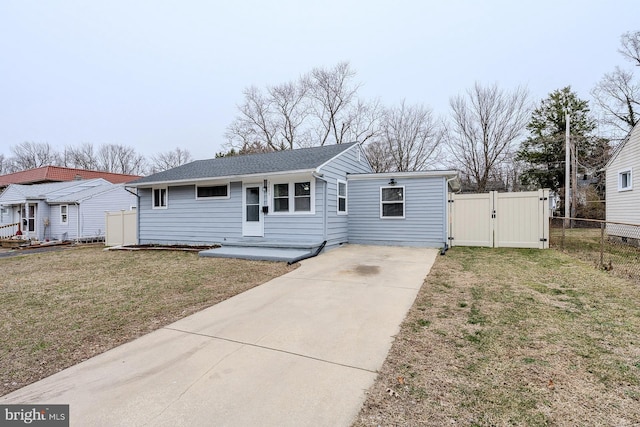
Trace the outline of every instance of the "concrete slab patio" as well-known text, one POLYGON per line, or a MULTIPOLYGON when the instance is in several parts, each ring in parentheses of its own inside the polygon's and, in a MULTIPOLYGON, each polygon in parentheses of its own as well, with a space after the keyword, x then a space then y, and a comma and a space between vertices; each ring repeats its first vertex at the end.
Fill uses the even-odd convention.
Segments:
POLYGON ((347 426, 354 420, 400 326, 439 251, 435 249, 348 245, 301 262, 301 267, 283 276, 31 385, 0 398, 0 403, 70 404, 71 425, 96 426, 140 425, 183 426, 347 426))

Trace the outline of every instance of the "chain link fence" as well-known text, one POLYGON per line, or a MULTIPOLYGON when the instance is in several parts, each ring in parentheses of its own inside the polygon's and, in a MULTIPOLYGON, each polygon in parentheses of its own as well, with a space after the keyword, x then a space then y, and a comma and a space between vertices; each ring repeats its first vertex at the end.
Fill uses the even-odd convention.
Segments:
POLYGON ((591 263, 597 268, 605 270, 613 274, 632 279, 640 283, 640 225, 598 220, 571 218, 555 217, 550 220, 550 247, 566 252, 583 260, 591 263))

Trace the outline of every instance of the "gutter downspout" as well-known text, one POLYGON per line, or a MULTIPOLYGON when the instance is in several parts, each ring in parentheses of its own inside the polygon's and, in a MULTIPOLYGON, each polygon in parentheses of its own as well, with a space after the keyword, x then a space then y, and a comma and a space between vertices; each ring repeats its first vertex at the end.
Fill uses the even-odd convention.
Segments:
POLYGON ((80 239, 80 203, 76 201, 75 204, 77 208, 77 228, 76 243, 79 243, 80 239))
MULTIPOLYGON (((319 171, 315 171, 311 173, 313 177, 320 180, 324 182, 323 211, 323 239, 326 245, 327 237, 327 232, 328 224, 327 226, 328 206, 328 202, 327 198, 328 194, 328 184, 329 184, 328 180, 323 177, 323 174, 318 172, 319 171)), ((321 246, 324 247, 324 244, 321 246)))
POLYGON ((124 189, 128 192, 135 196, 136 196, 136 243, 140 245, 140 226, 139 228, 140 220, 140 196, 137 192, 137 186, 136 188, 136 192, 131 191, 125 186, 124 185, 124 189))
POLYGON ((320 254, 327 242, 326 239, 317 249, 315 252, 306 254, 292 259, 287 262, 287 265, 291 265, 300 261, 310 258, 314 257, 320 254))

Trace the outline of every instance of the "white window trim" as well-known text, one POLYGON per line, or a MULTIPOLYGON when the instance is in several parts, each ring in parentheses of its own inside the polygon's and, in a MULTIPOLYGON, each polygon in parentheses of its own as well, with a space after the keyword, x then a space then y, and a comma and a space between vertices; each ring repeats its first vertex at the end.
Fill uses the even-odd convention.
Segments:
POLYGON ((629 169, 625 169, 618 172, 618 191, 620 192, 629 191, 633 189, 633 175, 632 168, 627 168, 629 169), (629 185, 626 187, 622 187, 622 175, 628 173, 629 175, 629 181, 628 179, 629 185))
POLYGON ((343 180, 337 179, 336 190, 336 209, 337 215, 348 215, 348 191, 347 182, 343 180), (345 209, 344 211, 340 211, 339 206, 340 206, 339 202, 341 198, 344 198, 345 202, 345 209), (345 194, 344 196, 340 196, 339 192, 340 184, 344 184, 345 188, 345 194))
POLYGON ((168 187, 153 187, 152 190, 152 198, 151 196, 152 202, 152 209, 167 209, 168 205, 168 187), (165 205, 163 206, 156 206, 155 199, 155 190, 165 190, 165 205))
POLYGON ((293 178, 285 180, 273 180, 269 182, 269 215, 278 216, 282 216, 315 215, 315 206, 316 202, 315 189, 315 178, 308 176, 302 176, 293 178), (310 211, 294 211, 295 203, 295 183, 310 182, 310 211), (274 200, 274 186, 278 184, 288 184, 289 188, 288 196, 289 204, 289 211, 285 212, 276 212, 274 208, 275 205, 274 200))
POLYGON ((230 183, 219 183, 217 184, 200 184, 195 186, 195 199, 198 200, 212 200, 229 199, 230 197, 230 183), (227 195, 225 196, 216 196, 202 197, 198 197, 198 188, 201 187, 214 187, 217 186, 226 186, 227 188, 227 195))
POLYGON ((60 205, 60 224, 65 225, 67 225, 69 221, 69 208, 67 204, 63 205, 60 205), (63 219, 63 216, 62 209, 64 206, 66 209, 66 214, 65 212, 66 219, 67 220, 63 219))
POLYGON ((379 195, 380 207, 380 219, 388 220, 405 219, 406 211, 406 195, 405 186, 400 186, 396 185, 394 186, 381 186, 379 195), (398 201, 393 201, 383 202, 382 195, 383 190, 388 188, 398 188, 402 189, 403 194, 403 198, 402 202, 398 201), (383 204, 395 204, 397 203, 402 203, 403 207, 403 216, 383 216, 383 204))

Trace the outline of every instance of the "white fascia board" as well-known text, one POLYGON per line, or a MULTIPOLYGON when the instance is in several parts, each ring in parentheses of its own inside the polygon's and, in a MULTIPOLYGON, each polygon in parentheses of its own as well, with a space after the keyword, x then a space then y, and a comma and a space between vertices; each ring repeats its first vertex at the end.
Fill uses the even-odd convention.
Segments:
POLYGON ((432 177, 442 177, 453 178, 458 177, 458 172, 451 170, 446 170, 442 171, 427 171, 405 172, 393 172, 377 173, 355 174, 347 174, 347 180, 359 180, 382 179, 393 178, 400 179, 398 178, 406 179, 432 177))
POLYGON ((306 169, 304 170, 294 170, 275 172, 267 172, 251 174, 207 177, 192 179, 146 182, 138 184, 131 183, 126 185, 127 187, 138 188, 148 188, 156 186, 167 186, 196 184, 202 182, 225 181, 241 181, 245 179, 249 179, 259 177, 279 176, 283 175, 306 174, 312 174, 316 169, 306 169))

